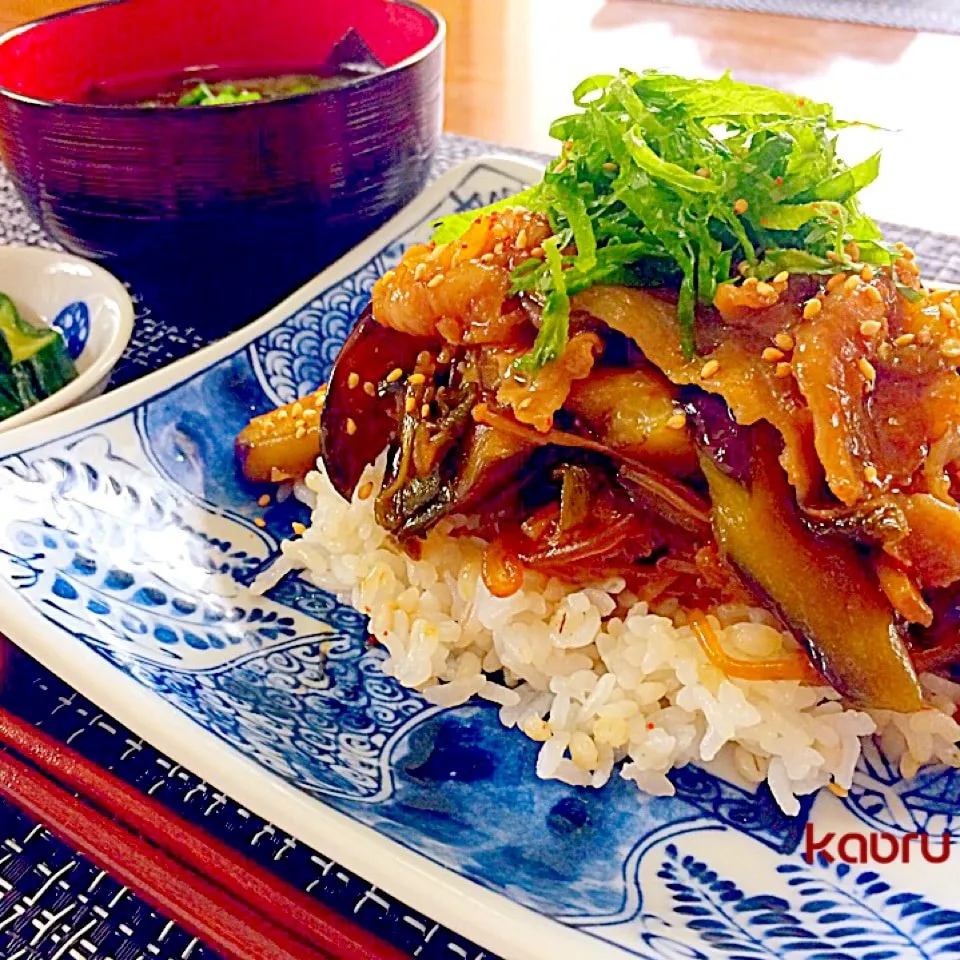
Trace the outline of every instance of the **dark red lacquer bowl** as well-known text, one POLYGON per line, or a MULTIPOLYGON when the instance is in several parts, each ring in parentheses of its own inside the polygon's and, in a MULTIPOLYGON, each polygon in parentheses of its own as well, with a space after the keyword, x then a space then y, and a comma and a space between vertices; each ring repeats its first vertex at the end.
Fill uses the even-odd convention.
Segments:
POLYGON ((30 24, 0 38, 0 154, 32 215, 69 250, 101 262, 137 286, 155 309, 189 311, 192 323, 232 328, 258 315, 358 242, 411 199, 423 187, 441 130, 445 26, 436 14, 406 0, 117 0, 30 24), (317 72, 347 35, 386 68, 342 86, 282 100, 226 106, 184 108, 89 104, 90 87, 133 89, 196 68, 238 78, 317 72))

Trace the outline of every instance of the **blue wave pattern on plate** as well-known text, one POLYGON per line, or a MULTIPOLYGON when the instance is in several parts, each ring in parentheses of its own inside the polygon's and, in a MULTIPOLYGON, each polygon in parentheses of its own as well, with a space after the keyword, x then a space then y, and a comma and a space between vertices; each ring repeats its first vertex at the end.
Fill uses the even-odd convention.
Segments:
MULTIPOLYGON (((493 167, 479 163, 423 222, 393 240, 362 266, 246 348, 139 406, 95 426, 0 463, 0 493, 16 508, 0 521, 0 572, 46 617, 232 746, 304 791, 443 865, 522 904, 641 956, 781 956, 881 959, 888 956, 938 956, 950 926, 928 895, 837 870, 829 882, 803 866, 797 851, 813 805, 808 799, 799 818, 785 818, 765 789, 753 793, 695 767, 675 772, 676 797, 640 799, 633 786, 618 779, 593 793, 533 778, 537 745, 500 729, 494 708, 477 704, 440 712, 380 674, 381 651, 367 644, 363 617, 294 577, 256 599, 245 588, 274 560, 279 542, 305 510, 292 501, 258 508, 258 493, 237 477, 231 441, 251 414, 319 387, 379 274, 395 262, 406 245, 425 238, 436 215, 494 200, 521 185, 493 167), (855 896, 870 906, 907 952, 891 954, 879 933, 843 940, 827 903, 855 896), (733 837, 747 865, 713 859, 733 837), (921 913, 932 931, 917 933, 921 913)), ((876 757, 868 756, 846 806, 829 797, 850 825, 940 824, 958 794, 958 774, 934 770, 908 788, 876 757)))
POLYGON ((81 356, 85 348, 90 332, 90 312, 86 303, 79 301, 65 307, 52 322, 52 326, 60 331, 64 339, 69 356, 75 361, 81 356))
POLYGON ((376 280, 400 260, 406 244, 397 242, 390 245, 372 261, 252 345, 251 350, 255 365, 272 403, 278 405, 290 403, 316 389, 326 378, 355 320, 368 303, 376 280))

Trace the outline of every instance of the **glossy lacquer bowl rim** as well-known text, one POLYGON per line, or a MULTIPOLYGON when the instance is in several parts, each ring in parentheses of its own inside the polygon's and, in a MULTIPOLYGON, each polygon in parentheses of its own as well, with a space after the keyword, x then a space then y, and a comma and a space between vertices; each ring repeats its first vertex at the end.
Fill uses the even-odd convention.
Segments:
MULTIPOLYGON (((538 913, 457 874, 298 790, 193 722, 172 704, 147 694, 136 680, 108 666, 90 647, 72 644, 65 659, 62 636, 4 580, 0 580, 0 607, 5 611, 4 631, 14 643, 143 738, 258 815, 420 912, 508 960, 624 960, 630 953, 538 913)), ((542 177, 542 168, 511 158, 488 156, 469 160, 441 176, 385 226, 259 320, 204 350, 75 410, 51 417, 34 426, 27 444, 21 431, 0 438, 0 457, 5 457, 109 420, 169 390, 251 344, 329 288, 434 210, 438 198, 455 189, 468 172, 488 165, 520 182, 534 182, 542 177)))
MULTIPOLYGON (((360 77, 338 86, 334 90, 314 91, 274 100, 251 101, 243 103, 185 107, 169 104, 148 107, 135 104, 93 104, 43 99, 20 93, 0 84, 0 97, 24 105, 102 115, 140 116, 145 117, 185 112, 215 115, 223 111, 267 109, 280 105, 320 98, 327 98, 375 84, 404 71, 428 59, 445 43, 447 31, 446 21, 439 13, 414 0, 383 0, 384 4, 389 3, 410 8, 420 13, 434 24, 435 33, 427 44, 403 60, 376 73, 360 77)), ((27 32, 44 27, 49 23, 119 5, 136 2, 136 0, 101 0, 28 22, 0 34, 0 57, 6 44, 27 32)))

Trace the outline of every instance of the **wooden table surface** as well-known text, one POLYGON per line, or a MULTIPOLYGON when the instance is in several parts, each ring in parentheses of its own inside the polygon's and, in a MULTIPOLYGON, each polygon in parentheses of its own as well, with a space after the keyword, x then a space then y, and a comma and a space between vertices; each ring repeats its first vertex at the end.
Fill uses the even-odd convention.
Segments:
MULTIPOLYGON (((448 19, 447 128, 451 131, 534 150, 551 151, 548 123, 571 108, 570 91, 582 77, 623 67, 651 68, 697 76, 715 76, 729 68, 737 79, 779 86, 834 103, 841 117, 867 120, 886 128, 886 133, 857 130, 844 135, 844 152, 853 161, 883 145, 885 153, 883 176, 865 198, 868 211, 880 218, 960 235, 960 191, 956 184, 954 152, 960 145, 948 96, 957 86, 955 68, 960 59, 960 37, 785 17, 681 7, 641 0, 425 0, 448 19)), ((0 28, 77 4, 75 0, 0 0, 0 28)))

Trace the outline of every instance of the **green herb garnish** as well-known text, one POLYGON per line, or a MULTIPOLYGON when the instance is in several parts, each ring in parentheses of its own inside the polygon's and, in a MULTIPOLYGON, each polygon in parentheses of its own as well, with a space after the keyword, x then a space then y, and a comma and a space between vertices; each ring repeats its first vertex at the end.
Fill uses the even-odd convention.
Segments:
POLYGON ((581 83, 573 94, 579 112, 554 121, 550 135, 564 144, 559 158, 550 164, 541 182, 518 196, 479 211, 453 215, 439 222, 434 239, 439 243, 458 239, 477 215, 515 204, 547 215, 557 239, 544 262, 532 270, 526 263, 514 276, 513 291, 536 293, 546 305, 536 345, 521 365, 532 372, 560 354, 567 339, 570 296, 598 283, 618 283, 636 286, 673 285, 679 289, 679 336, 688 357, 695 353, 695 311, 697 303, 712 303, 719 284, 732 280, 737 266, 741 275, 769 279, 781 272, 830 274, 852 267, 846 245, 856 242, 861 263, 890 265, 898 254, 884 244, 878 227, 860 212, 855 195, 879 175, 879 154, 851 168, 836 155, 837 131, 850 124, 836 120, 830 106, 771 89, 739 83, 725 76, 717 80, 692 80, 651 72, 639 74, 624 70, 617 76, 595 76, 581 83))
POLYGON ((264 97, 258 92, 227 85, 215 90, 206 83, 201 81, 194 86, 181 97, 177 104, 179 107, 227 105, 261 101, 264 97))

